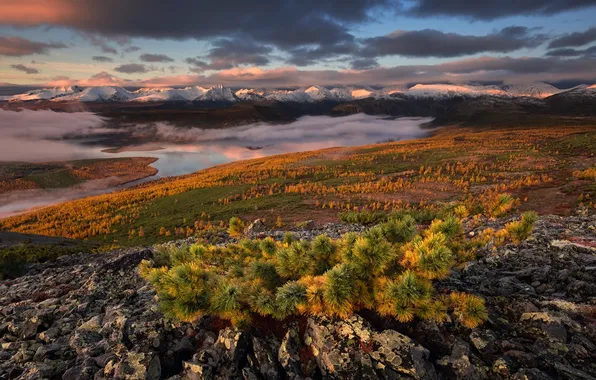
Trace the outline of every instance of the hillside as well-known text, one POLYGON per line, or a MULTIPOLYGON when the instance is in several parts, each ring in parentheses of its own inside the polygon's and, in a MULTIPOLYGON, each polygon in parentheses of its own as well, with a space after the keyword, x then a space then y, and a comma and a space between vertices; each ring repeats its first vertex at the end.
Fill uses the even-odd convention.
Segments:
POLYGON ((58 162, 25 163, 21 162, 0 162, 0 194, 27 189, 48 189, 65 188, 81 184, 86 181, 108 179, 106 187, 118 185, 154 175, 157 170, 149 166, 156 159, 149 157, 137 157, 135 158, 93 159, 58 162))
POLYGON ((596 131, 593 127, 548 127, 487 130, 457 128, 439 129, 431 138, 353 148, 338 148, 284 155, 227 164, 180 177, 163 179, 114 193, 69 202, 24 215, 0 220, 0 230, 100 241, 106 244, 131 245, 167 241, 177 237, 191 235, 211 225, 225 225, 233 215, 247 220, 263 218, 271 225, 280 217, 281 223, 289 224, 312 219, 318 222, 338 221, 338 212, 353 210, 386 211, 415 209, 422 213, 435 214, 448 202, 457 200, 476 212, 484 212, 500 193, 509 193, 521 200, 521 210, 533 209, 541 213, 567 215, 582 201, 592 207, 596 190, 593 181, 577 178, 574 173, 594 167, 596 160, 596 131))
MULTIPOLYGON (((439 322, 417 319, 408 323, 387 319, 365 310, 340 319, 304 315, 279 321, 258 317, 251 329, 238 329, 215 317, 204 316, 190 322, 173 321, 163 316, 155 304, 156 293, 138 273, 138 263, 159 257, 156 248, 138 248, 91 255, 87 253, 63 257, 54 262, 30 266, 25 276, 0 283, 0 310, 4 323, 0 325, 0 378, 127 379, 227 379, 231 378, 278 379, 291 378, 370 379, 590 379, 596 375, 594 345, 596 341, 593 298, 596 287, 594 279, 596 236, 593 229, 595 217, 565 217, 547 216, 538 221, 530 238, 518 245, 509 244, 494 250, 488 246, 477 251, 477 259, 454 271, 436 286, 442 291, 463 291, 481 295, 485 300, 489 318, 484 324, 474 328, 465 327, 455 320, 439 322)), ((483 229, 501 227, 506 220, 488 221, 484 219, 477 228, 466 228, 466 235, 480 236, 483 229)), ((328 226, 317 233, 332 233, 347 226, 328 226)), ((174 246, 194 242, 193 238, 178 242, 174 246)), ((276 231, 263 234, 277 236, 276 231)))

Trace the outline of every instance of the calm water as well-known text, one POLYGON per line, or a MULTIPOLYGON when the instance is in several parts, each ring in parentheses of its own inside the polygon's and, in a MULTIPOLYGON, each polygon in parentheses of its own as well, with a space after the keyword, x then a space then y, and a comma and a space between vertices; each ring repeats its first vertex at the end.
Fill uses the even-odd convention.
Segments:
MULTIPOLYGON (((427 118, 386 118, 361 114, 335 118, 323 116, 305 116, 293 123, 281 125, 256 124, 226 129, 216 129, 180 128, 163 123, 149 125, 126 125, 115 131, 106 129, 105 119, 89 113, 56 113, 49 111, 34 111, 12 112, 0 110, 0 161, 57 161, 90 158, 149 156, 159 158, 152 166, 159 170, 157 177, 181 175, 223 163, 284 153, 305 151, 340 146, 355 146, 387 141, 394 141, 424 137, 429 132, 419 126, 432 120, 427 118), (106 153, 101 150, 111 147, 104 144, 106 137, 116 133, 137 139, 143 143, 132 150, 118 153, 106 153)), ((40 207, 82 197, 108 192, 115 189, 96 188, 91 185, 72 190, 56 189, 43 194, 25 193, 19 197, 0 199, 0 218, 25 211, 33 207, 40 207)))

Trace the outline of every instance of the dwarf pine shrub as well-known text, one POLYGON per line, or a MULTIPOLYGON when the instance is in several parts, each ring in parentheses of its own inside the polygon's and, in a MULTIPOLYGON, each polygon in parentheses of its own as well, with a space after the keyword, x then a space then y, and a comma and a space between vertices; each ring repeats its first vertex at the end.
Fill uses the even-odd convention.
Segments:
POLYGON ((241 236, 244 232, 245 225, 243 221, 240 219, 236 217, 232 217, 229 222, 229 225, 228 232, 231 236, 236 237, 241 236))
POLYGON ((387 220, 387 213, 379 211, 378 212, 368 211, 359 211, 361 212, 353 211, 347 211, 338 214, 339 218, 343 223, 354 224, 358 224, 367 225, 379 223, 387 220))
POLYGON ((522 214, 522 215, 520 220, 511 222, 505 225, 505 229, 513 242, 517 244, 529 237, 534 227, 534 225, 538 218, 538 215, 534 212, 526 212, 522 214))
MULTIPOLYGON (((462 233, 461 221, 455 216, 445 215, 434 221, 424 231, 418 231, 415 219, 408 215, 388 215, 387 220, 361 234, 349 233, 336 240, 324 235, 317 237, 310 242, 287 237, 281 242, 269 238, 261 240, 248 240, 225 246, 196 245, 160 251, 153 260, 141 263, 140 274, 156 288, 161 308, 167 317, 182 320, 192 320, 204 315, 216 315, 238 325, 249 323, 252 316, 258 315, 280 319, 297 314, 345 317, 361 309, 371 309, 382 315, 407 322, 417 318, 443 322, 451 316, 465 326, 473 328, 487 319, 486 308, 481 298, 461 293, 446 294, 437 292, 432 282, 446 277, 454 267, 473 255, 473 251, 484 243, 485 236, 481 235, 472 240, 462 233)), ((524 215, 517 225, 511 226, 512 233, 520 239, 527 235, 528 227, 534 220, 531 214, 524 215)))

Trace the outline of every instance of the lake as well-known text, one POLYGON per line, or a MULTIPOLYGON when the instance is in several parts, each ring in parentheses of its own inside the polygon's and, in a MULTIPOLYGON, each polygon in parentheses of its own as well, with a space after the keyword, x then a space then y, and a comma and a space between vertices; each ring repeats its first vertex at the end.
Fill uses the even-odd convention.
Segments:
MULTIPOLYGON (((359 114, 343 117, 305 116, 292 123, 276 125, 262 123, 223 129, 205 129, 181 127, 165 123, 114 125, 104 118, 90 113, 57 113, 50 111, 25 111, 17 112, 0 110, 0 161, 44 162, 94 158, 149 156, 159 158, 152 166, 159 170, 158 175, 140 181, 147 181, 162 177, 181 175, 224 163, 285 153, 307 151, 332 147, 365 145, 374 143, 412 139, 426 136, 430 131, 420 126, 431 121, 431 118, 393 118, 359 114), (118 146, 116 154, 104 151, 125 141, 133 141, 132 145, 118 146)), ((33 207, 40 207, 82 197, 113 191, 116 188, 81 188, 76 189, 59 189, 46 191, 42 194, 25 194, 21 197, 12 194, 10 199, 4 198, 0 207, 0 218, 25 211, 33 207)))

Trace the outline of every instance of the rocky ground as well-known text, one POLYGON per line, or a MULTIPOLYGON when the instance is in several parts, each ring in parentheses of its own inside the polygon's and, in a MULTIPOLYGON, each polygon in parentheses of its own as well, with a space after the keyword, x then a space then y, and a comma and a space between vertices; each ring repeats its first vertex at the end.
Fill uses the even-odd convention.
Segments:
MULTIPOLYGON (((429 322, 402 324, 381 319, 367 312, 342 320, 305 318, 280 322, 257 320, 251 331, 239 331, 209 317, 193 323, 175 323, 164 319, 158 310, 154 292, 137 274, 137 264, 152 255, 152 249, 133 249, 93 255, 85 254, 63 257, 55 262, 32 265, 25 276, 0 283, 0 379, 161 379, 225 379, 293 379, 310 378, 365 379, 514 379, 518 380, 577 379, 596 379, 596 218, 575 216, 564 218, 551 216, 540 220, 531 239, 518 246, 508 246, 480 253, 480 258, 457 271, 439 286, 444 289, 456 289, 479 294, 486 298, 490 319, 476 329, 467 329, 452 323, 440 325, 429 322)), ((327 229, 331 235, 362 228, 331 225, 317 231, 300 233, 306 238, 327 229)))

